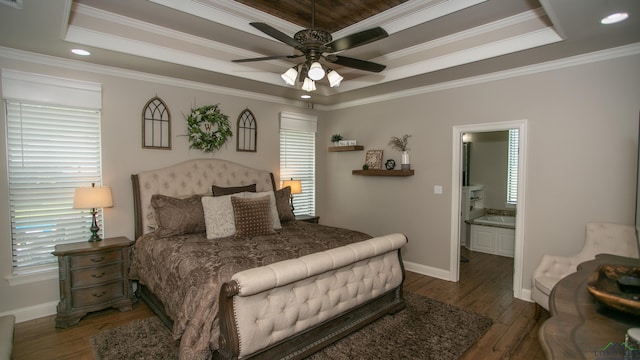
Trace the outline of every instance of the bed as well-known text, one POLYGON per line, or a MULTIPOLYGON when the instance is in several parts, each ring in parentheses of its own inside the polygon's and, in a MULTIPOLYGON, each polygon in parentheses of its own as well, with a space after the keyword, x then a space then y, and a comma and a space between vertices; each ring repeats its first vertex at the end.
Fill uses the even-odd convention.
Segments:
POLYGON ((365 233, 293 220, 287 212, 288 194, 285 189, 276 190, 273 174, 220 159, 197 159, 132 175, 136 241, 132 258, 131 277, 137 282, 139 295, 158 315, 180 341, 180 359, 224 358, 300 359, 388 314, 402 310, 405 306, 402 294, 404 271, 400 250, 408 240, 401 234, 372 237, 365 233), (236 226, 229 230, 229 221, 236 226))

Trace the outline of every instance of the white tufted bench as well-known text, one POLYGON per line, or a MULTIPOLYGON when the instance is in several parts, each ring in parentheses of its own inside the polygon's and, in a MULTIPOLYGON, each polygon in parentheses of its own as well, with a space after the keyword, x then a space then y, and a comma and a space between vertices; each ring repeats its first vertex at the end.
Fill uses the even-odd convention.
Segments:
MULTIPOLYGON (((361 305, 379 298, 385 294, 399 291, 404 275, 398 250, 408 242, 403 234, 391 234, 325 251, 240 272, 234 275, 221 296, 221 351, 229 351, 229 347, 237 344, 238 358, 244 358, 343 314, 361 305), (224 305, 233 307, 233 319, 223 319, 224 305), (223 334, 234 329, 238 339, 227 339, 234 336, 223 334), (223 298, 226 291, 231 303, 223 298), (231 324, 224 323, 231 320, 231 324)), ((301 348, 300 353, 307 349, 301 348)))

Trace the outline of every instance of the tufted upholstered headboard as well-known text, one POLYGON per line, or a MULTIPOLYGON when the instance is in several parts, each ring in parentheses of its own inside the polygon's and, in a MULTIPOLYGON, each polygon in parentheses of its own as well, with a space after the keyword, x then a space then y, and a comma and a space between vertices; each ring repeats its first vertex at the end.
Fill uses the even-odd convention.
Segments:
POLYGON ((135 234, 136 239, 140 236, 151 231, 150 226, 153 222, 153 211, 150 203, 152 195, 157 194, 178 197, 200 194, 211 194, 212 185, 227 187, 255 184, 258 192, 276 189, 273 174, 265 170, 259 170, 225 160, 215 159, 194 159, 158 169, 141 172, 131 176, 134 200, 135 234))

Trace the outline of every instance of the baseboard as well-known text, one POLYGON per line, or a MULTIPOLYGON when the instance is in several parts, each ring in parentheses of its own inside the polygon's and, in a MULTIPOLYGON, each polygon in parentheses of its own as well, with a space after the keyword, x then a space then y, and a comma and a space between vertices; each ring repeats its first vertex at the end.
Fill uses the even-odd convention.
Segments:
POLYGON ((523 289, 525 288, 521 289, 521 295, 520 300, 526 301, 529 302, 534 302, 532 298, 531 297, 531 289, 523 289))
POLYGON ((450 272, 446 270, 441 269, 423 265, 410 262, 404 261, 404 266, 406 270, 414 272, 423 275, 429 276, 440 279, 450 281, 450 272))
POLYGON ((39 318, 56 314, 58 301, 54 301, 50 302, 27 307, 13 310, 8 312, 0 313, 0 316, 8 315, 10 314, 14 315, 16 319, 16 323, 23 322, 39 318))

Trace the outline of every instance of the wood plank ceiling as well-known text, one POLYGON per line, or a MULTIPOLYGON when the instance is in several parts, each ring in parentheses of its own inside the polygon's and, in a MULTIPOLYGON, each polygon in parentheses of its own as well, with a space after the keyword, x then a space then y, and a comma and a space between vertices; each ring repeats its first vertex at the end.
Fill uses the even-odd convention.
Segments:
MULTIPOLYGON (((408 0, 356 0, 352 1, 336 0, 319 0, 315 2, 315 28, 323 29, 332 33, 401 4, 408 0)), ((312 26, 312 0, 235 0, 238 2, 308 29, 312 26)))

